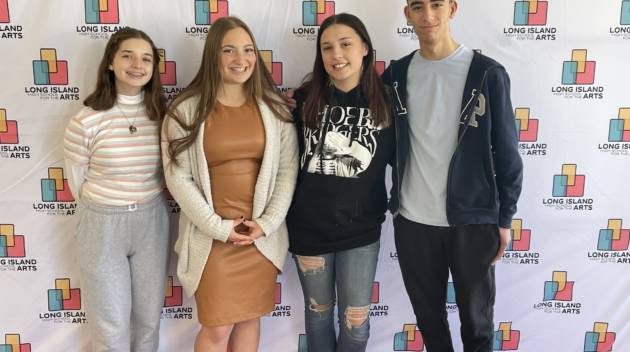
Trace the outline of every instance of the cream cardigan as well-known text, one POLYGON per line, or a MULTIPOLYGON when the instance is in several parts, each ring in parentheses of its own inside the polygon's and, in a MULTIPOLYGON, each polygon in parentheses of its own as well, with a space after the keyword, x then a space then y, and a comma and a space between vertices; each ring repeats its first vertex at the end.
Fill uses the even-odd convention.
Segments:
MULTIPOLYGON (((174 249, 178 254, 177 275, 189 298, 196 291, 214 239, 226 242, 233 226, 232 219, 223 219, 214 212, 209 174, 203 148, 203 123, 194 143, 186 150, 178 155, 179 167, 172 163, 167 152, 168 140, 181 137, 187 134, 177 123, 166 117, 162 131, 161 145, 165 179, 169 190, 181 208, 178 236, 174 249)), ((295 126, 290 123, 281 121, 275 116, 266 104, 258 102, 265 131, 265 147, 262 161, 255 187, 253 203, 253 219, 262 229, 265 235, 259 238, 254 242, 259 251, 275 265, 279 270, 283 268, 288 248, 288 234, 285 222, 285 217, 291 202, 296 180, 298 165, 297 140, 295 126)), ((191 98, 178 105, 177 114, 189 124, 193 120, 198 98, 191 98)), ((247 126, 235 126, 235 128, 247 128, 247 126)))

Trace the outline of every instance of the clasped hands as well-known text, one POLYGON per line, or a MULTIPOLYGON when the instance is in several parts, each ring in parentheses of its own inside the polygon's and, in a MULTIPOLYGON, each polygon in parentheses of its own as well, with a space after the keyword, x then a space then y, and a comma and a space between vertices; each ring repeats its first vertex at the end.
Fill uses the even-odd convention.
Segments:
POLYGON ((254 244, 253 243, 256 239, 264 235, 262 228, 254 221, 242 218, 238 218, 233 220, 233 226, 231 231, 228 237, 228 241, 233 244, 242 246, 254 244))

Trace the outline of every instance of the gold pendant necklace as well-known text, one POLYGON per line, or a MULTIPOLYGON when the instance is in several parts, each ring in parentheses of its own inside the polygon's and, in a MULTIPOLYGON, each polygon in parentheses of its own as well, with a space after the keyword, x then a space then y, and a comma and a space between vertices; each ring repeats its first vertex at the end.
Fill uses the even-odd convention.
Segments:
POLYGON ((118 109, 125 118, 129 125, 129 134, 133 134, 137 132, 137 126, 136 128, 135 123, 137 116, 137 114, 140 108, 140 106, 137 107, 135 114, 134 112, 134 117, 133 121, 130 121, 128 117, 124 112, 118 103, 116 101, 116 105, 118 109))

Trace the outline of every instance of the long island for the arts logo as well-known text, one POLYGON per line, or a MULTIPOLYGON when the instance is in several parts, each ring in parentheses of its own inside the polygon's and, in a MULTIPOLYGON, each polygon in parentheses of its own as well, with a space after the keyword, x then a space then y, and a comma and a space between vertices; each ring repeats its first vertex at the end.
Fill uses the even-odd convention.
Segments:
POLYGON ((371 303, 369 315, 371 317, 384 317, 388 316, 389 312, 389 306, 385 302, 381 302, 382 296, 380 292, 381 287, 381 283, 377 281, 373 281, 372 290, 371 303))
POLYGON ((616 218, 618 219, 608 219, 607 227, 599 230, 597 241, 597 250, 588 253, 588 257, 592 262, 623 264, 630 264, 630 252, 628 251, 630 242, 630 229, 623 229, 623 219, 616 218))
POLYGON ((84 10, 84 24, 80 25, 76 25, 76 31, 79 35, 88 37, 91 39, 102 39, 107 40, 114 33, 125 26, 120 25, 119 0, 83 0, 84 10))
POLYGON ((531 243, 532 235, 531 229, 523 228, 523 219, 518 219, 516 218, 512 220, 511 229, 511 241, 508 245, 502 257, 502 263, 511 264, 536 265, 540 263, 540 253, 531 250, 531 243))
POLYGON ((557 39, 557 27, 547 26, 549 5, 549 1, 531 0, 520 0, 514 2, 513 21, 513 26, 503 28, 504 35, 508 38, 513 38, 517 40, 549 41, 553 41, 557 39))
POLYGON ((19 142, 18 131, 18 126, 17 121, 13 120, 8 120, 7 115, 6 109, 0 108, 0 144, 16 144, 19 142))
POLYGON ((268 317, 277 318, 286 318, 291 317, 292 313, 292 309, 291 305, 284 303, 283 304, 282 283, 276 282, 275 286, 274 295, 274 308, 268 315, 268 317))
POLYGON ((535 304, 533 308, 546 313, 567 314, 572 314, 579 315, 581 312, 582 304, 578 302, 574 302, 573 295, 574 281, 568 281, 568 273, 565 271, 553 271, 551 281, 545 281, 544 286, 543 301, 535 304))
POLYGON ((48 311, 45 313, 40 313, 39 317, 42 322, 66 323, 79 324, 87 323, 86 314, 81 309, 81 292, 79 288, 72 288, 71 283, 69 278, 57 278, 55 281, 55 287, 48 290, 48 311))
POLYGON ((611 37, 616 38, 620 38, 626 40, 630 40, 630 0, 622 0, 620 5, 620 9, 619 26, 611 26, 609 30, 611 37))
POLYGON ((160 79, 162 86, 162 91, 166 98, 168 102, 173 101, 178 94, 184 89, 177 86, 177 64, 175 61, 171 61, 167 60, 166 55, 166 50, 162 48, 158 49, 159 60, 159 69, 160 79))
POLYGON ((45 213, 49 215, 75 215, 76 204, 72 195, 67 178, 65 178, 64 169, 60 167, 48 167, 48 177, 41 179, 41 202, 33 203, 33 209, 38 213, 45 213))
POLYGON ((34 258, 27 258, 25 236, 15 232, 15 224, 0 224, 0 271, 37 271, 37 260, 34 258))
POLYGON ((562 164, 561 173, 553 176, 552 198, 544 198, 542 202, 544 206, 553 208, 557 210, 584 211, 592 211, 594 206, 594 202, 593 198, 588 198, 584 197, 586 180, 586 175, 577 173, 577 164, 562 164))
POLYGON ((547 144, 542 142, 538 141, 539 131, 539 119, 532 118, 530 114, 530 108, 515 108, 515 120, 519 143, 519 151, 522 156, 547 156, 547 144))
POLYGON ((424 351, 424 343, 422 335, 415 324, 404 324, 401 332, 397 332, 394 336, 393 347, 393 351, 408 351, 419 352, 424 351))
POLYGON ((23 39, 23 27, 18 24, 11 23, 9 4, 9 0, 0 0, 0 39, 23 39))
POLYGON ((260 50, 259 53, 262 58, 265 65, 267 69, 271 74, 275 85, 279 87, 283 85, 283 63, 278 61, 274 61, 273 52, 272 50, 260 50))
POLYGON ((27 96, 38 97, 42 100, 75 101, 79 101, 79 88, 75 87, 69 86, 68 69, 68 61, 64 60, 58 60, 57 51, 55 48, 41 48, 39 58, 40 59, 32 61, 33 78, 34 86, 28 86, 24 89, 27 96))
POLYGON ((563 62, 561 81, 561 86, 552 87, 551 91, 556 96, 562 96, 568 99, 600 100, 604 98, 604 86, 595 86, 596 61, 587 60, 587 49, 573 49, 571 59, 563 62))
POLYGON ((6 109, 0 107, 0 157, 8 159, 30 159, 30 146, 20 143, 18 128, 18 122, 15 120, 8 119, 8 114, 6 109))
POLYGON ((31 347, 32 347, 30 343, 22 343, 20 334, 14 333, 9 333, 4 335, 4 343, 0 343, 0 352, 31 352, 31 347))
POLYGON ((185 34, 190 37, 196 38, 200 40, 205 40, 207 34, 210 26, 219 18, 229 16, 229 0, 187 0, 193 2, 194 2, 194 26, 185 27, 185 34))
POLYGON ((8 0, 0 0, 0 24, 3 24, 11 22, 10 21, 8 0))
POLYGON ((174 276, 168 276, 165 292, 164 302, 161 315, 161 319, 178 320, 191 320, 193 317, 193 308, 188 306, 184 306, 183 301, 183 287, 174 285, 174 276))
POLYGON ((317 39, 318 28, 326 18, 335 14, 335 1, 317 0, 311 1, 302 1, 302 27, 294 27, 292 31, 295 37, 313 41, 317 39))
POLYGON ((598 148, 601 152, 610 153, 610 155, 619 156, 630 156, 630 107, 620 107, 618 113, 618 118, 610 119, 607 142, 598 144, 598 148))
POLYGON ((447 290, 446 303, 445 308, 448 314, 453 314, 458 312, 458 307, 456 301, 456 294, 454 284, 451 280, 447 284, 447 290))
POLYGON ((521 335, 519 330, 512 330, 512 322, 499 322, 499 329, 494 332, 493 351, 514 351, 518 350, 521 335))
POLYGON ((607 352, 616 351, 613 349, 616 338, 616 333, 608 331, 609 324, 606 322, 595 322, 592 331, 588 331, 585 333, 584 344, 584 352, 607 352))

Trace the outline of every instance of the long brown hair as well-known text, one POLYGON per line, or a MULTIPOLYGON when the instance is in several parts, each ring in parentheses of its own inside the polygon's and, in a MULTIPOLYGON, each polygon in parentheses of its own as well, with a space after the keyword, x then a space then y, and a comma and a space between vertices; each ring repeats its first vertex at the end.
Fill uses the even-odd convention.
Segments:
POLYGON ((141 39, 149 43, 152 49, 153 61, 152 78, 143 86, 144 94, 144 103, 149 119, 158 121, 163 119, 166 108, 166 100, 162 93, 162 88, 160 80, 159 67, 160 57, 157 49, 150 37, 143 31, 130 27, 124 27, 111 36, 106 45, 104 54, 98 68, 96 86, 93 92, 84 100, 83 104, 97 111, 101 111, 111 109, 117 100, 116 80, 114 72, 109 68, 122 42, 129 39, 141 39))
POLYGON ((197 73, 191 82, 178 96, 169 107, 167 114, 167 123, 174 121, 188 133, 185 137, 168 140, 168 155, 177 166, 177 156, 193 144, 206 117, 213 111, 217 98, 217 94, 222 84, 222 78, 219 66, 220 60, 220 53, 223 39, 228 31, 239 28, 244 29, 250 37, 254 46, 257 58, 252 75, 244 84, 246 95, 258 101, 262 100, 272 111, 277 118, 286 121, 290 121, 290 116, 286 108, 286 102, 275 85, 272 77, 266 67, 260 54, 253 35, 251 31, 243 21, 236 17, 230 16, 220 18, 210 27, 205 43, 201 63, 197 73), (184 117, 177 114, 177 107, 191 97, 199 97, 195 112, 194 120, 189 124, 184 121, 184 117))
POLYGON ((316 128, 320 125, 322 117, 319 112, 325 104, 329 103, 329 86, 330 79, 324 67, 320 45, 322 34, 327 28, 335 24, 346 25, 355 31, 368 48, 367 55, 363 58, 360 82, 360 93, 367 98, 375 124, 386 128, 390 123, 390 111, 385 86, 375 69, 374 62, 374 52, 372 43, 366 28, 360 19, 352 14, 341 13, 326 18, 320 27, 317 38, 316 47, 316 56, 312 72, 307 77, 297 92, 306 96, 302 110, 302 119, 307 127, 316 128))

